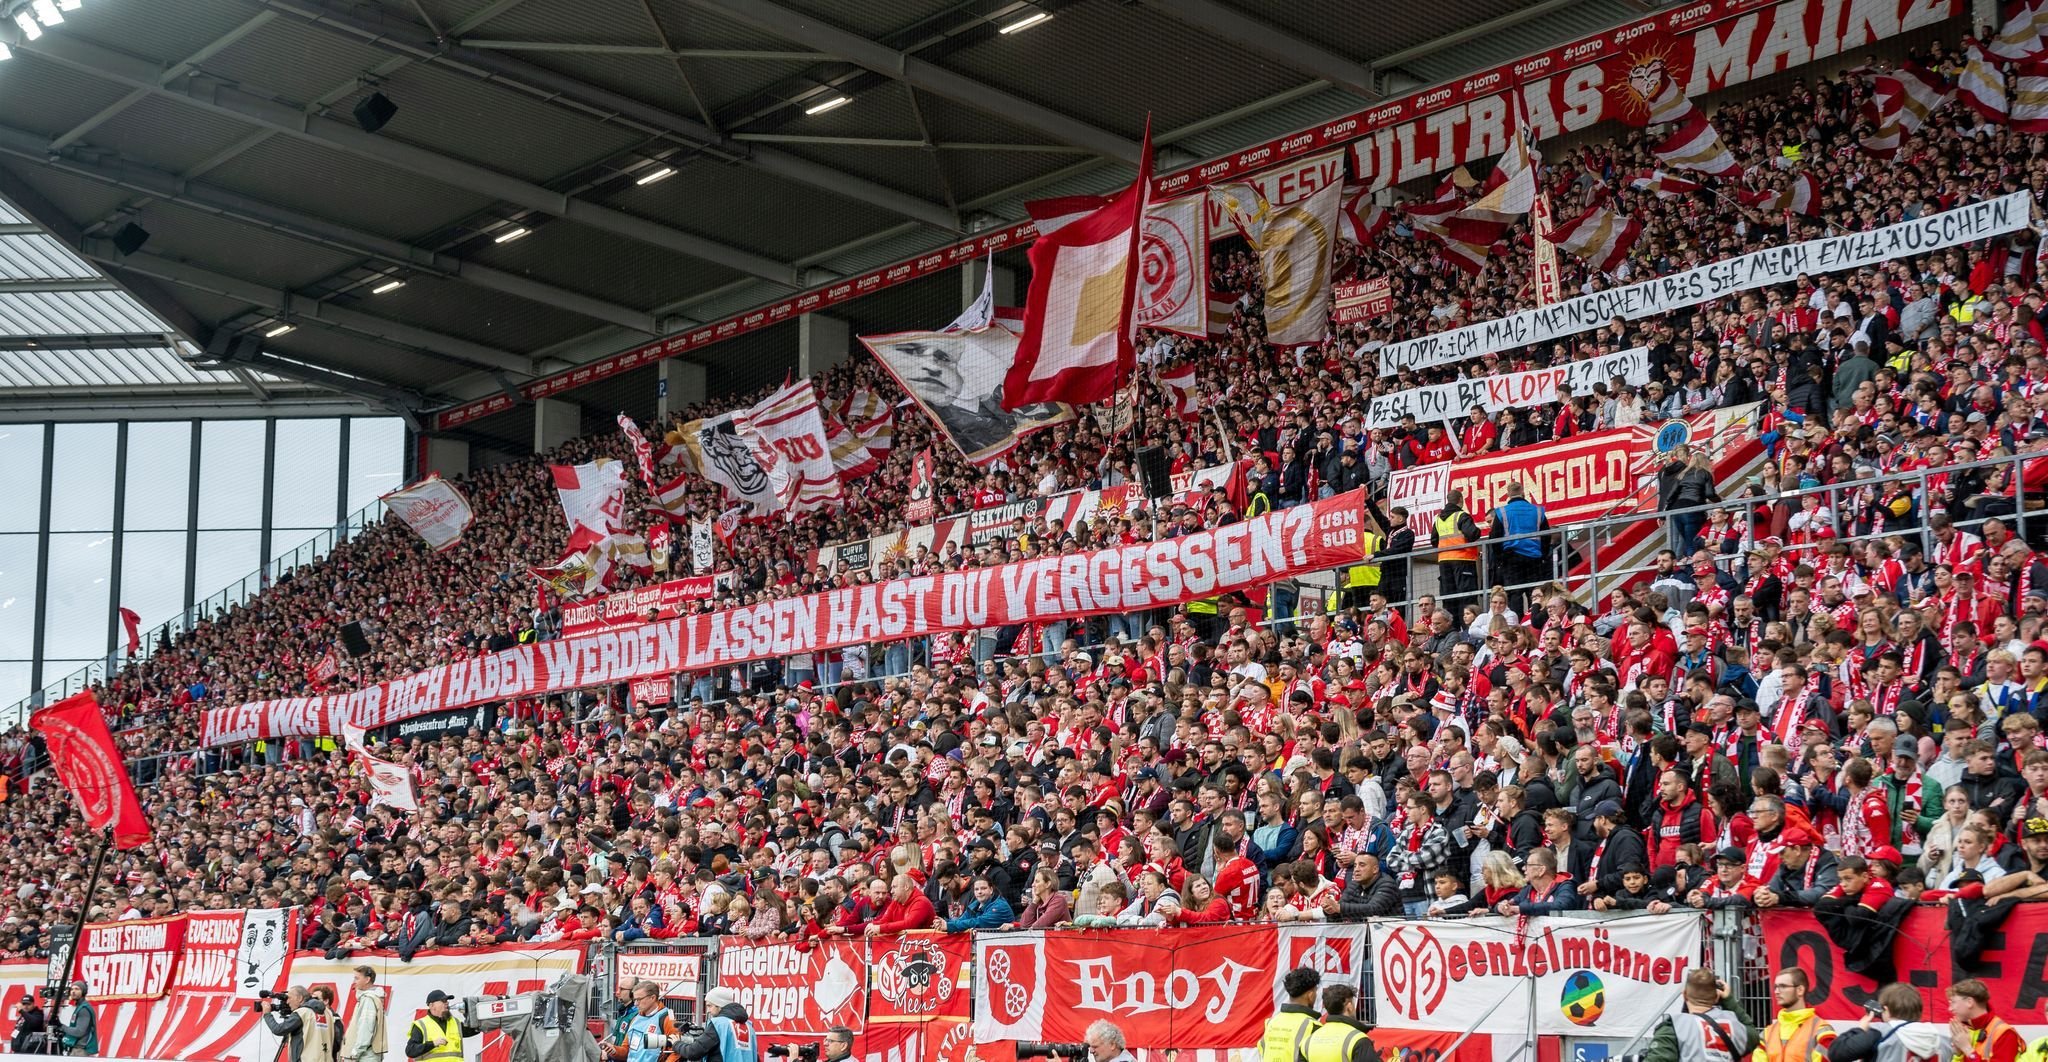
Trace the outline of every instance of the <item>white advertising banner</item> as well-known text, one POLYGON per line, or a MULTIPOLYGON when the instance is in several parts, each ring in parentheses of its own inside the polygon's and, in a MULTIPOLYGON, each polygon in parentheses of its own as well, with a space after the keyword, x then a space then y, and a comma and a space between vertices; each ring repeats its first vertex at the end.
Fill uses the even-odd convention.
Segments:
POLYGON ((1662 915, 1588 916, 1539 916, 1524 920, 1493 916, 1462 920, 1374 920, 1371 925, 1379 1024, 1386 1028, 1525 1036, 1532 1026, 1530 979, 1535 981, 1533 1022, 1537 1034, 1614 1039, 1632 1038, 1670 1010, 1688 973, 1702 961, 1702 914, 1674 912, 1662 915))
POLYGON ((1474 407, 1493 413, 1512 408, 1530 408, 1558 401, 1560 388, 1569 387, 1576 396, 1590 393, 1593 384, 1606 384, 1619 377, 1634 387, 1649 383, 1649 348, 1639 347, 1604 356, 1527 371, 1456 380, 1449 383, 1406 390, 1373 398, 1367 426, 1374 428, 1393 427, 1412 414, 1423 425, 1467 416, 1474 407))
POLYGON ((1831 236, 1758 251, 1674 274, 1569 299, 1507 316, 1384 346, 1380 350, 1380 375, 1457 363, 1489 353, 1544 342, 1595 330, 1618 318, 1633 320, 1694 306, 1726 296, 1813 275, 1831 274, 1954 246, 2027 228, 2033 219, 2030 192, 2017 192, 1865 232, 1831 236))

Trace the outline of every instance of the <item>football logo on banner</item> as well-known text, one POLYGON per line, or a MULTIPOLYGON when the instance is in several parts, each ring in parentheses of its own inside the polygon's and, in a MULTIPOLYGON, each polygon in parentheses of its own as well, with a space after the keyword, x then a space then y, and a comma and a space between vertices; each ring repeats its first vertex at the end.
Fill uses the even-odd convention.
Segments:
POLYGON ((1444 950, 1429 929, 1410 925, 1397 928, 1385 939, 1379 961, 1383 976, 1379 988, 1382 997, 1400 1016, 1413 1020, 1422 1018, 1434 1012, 1448 991, 1444 950))
POLYGON ((1150 205, 1140 236, 1140 270, 1133 314, 1138 324, 1198 337, 1206 332, 1207 277, 1204 269, 1207 243, 1205 196, 1195 195, 1150 205))
POLYGON ((875 983, 883 998, 906 1014, 930 1013, 951 997, 956 987, 945 954, 935 941, 926 937, 905 937, 891 950, 882 955, 875 963, 875 983))
POLYGON ((984 949, 979 967, 985 979, 989 1014, 1000 1027, 1020 1027, 1035 1036, 1043 1010, 1042 973, 1040 966, 1043 954, 1041 945, 1035 944, 991 946, 984 949))

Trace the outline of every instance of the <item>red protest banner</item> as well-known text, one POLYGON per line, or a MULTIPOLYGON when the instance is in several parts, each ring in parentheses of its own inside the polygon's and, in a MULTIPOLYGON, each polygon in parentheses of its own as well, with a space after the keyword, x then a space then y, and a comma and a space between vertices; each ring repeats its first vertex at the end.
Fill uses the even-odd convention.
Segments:
POLYGON ((570 636, 648 623, 648 612, 653 611, 657 620, 673 619, 689 603, 710 597, 715 593, 719 576, 703 575, 668 580, 658 585, 610 594, 582 602, 566 604, 563 609, 562 634, 570 636))
POLYGON ((1276 580, 1340 566, 1356 560, 1364 521, 1361 490, 1164 541, 857 586, 512 648, 342 694, 255 703, 206 712, 202 741, 210 746, 257 738, 338 734, 343 720, 369 729, 440 711, 776 657, 943 632, 1154 608, 1263 586, 1276 580))
POLYGON ((95 1001, 156 999, 168 992, 182 950, 187 927, 186 915, 85 924, 78 948, 77 976, 87 982, 90 997, 95 1001))
POLYGON ((177 967, 174 988, 181 992, 231 993, 237 990, 237 960, 242 951, 245 913, 240 910, 194 912, 187 917, 182 956, 177 967))
POLYGON ((1332 321, 1339 324, 1352 323, 1379 317, 1391 311, 1393 303, 1391 278, 1382 277, 1351 283, 1335 284, 1332 289, 1332 321))
POLYGON ((838 941, 773 944, 750 944, 728 937, 719 956, 718 987, 732 989, 747 1010, 752 1031, 771 1039, 822 1038, 830 1027, 841 1024, 858 1033, 864 1028, 863 968, 865 942, 838 941))
POLYGON ((1983 981, 1991 993, 1990 1010, 2015 1022, 2029 1022, 2048 998, 2048 905, 2024 903, 2016 905, 1996 932, 1986 934, 1987 946, 1974 960, 1961 964, 1952 952, 1947 924, 1947 905, 1914 907, 1907 915, 1892 945, 1892 967, 1876 978, 1851 972, 1843 963, 1843 954, 1809 910, 1770 910, 1761 913, 1767 961, 1771 977, 1789 966, 1804 970, 1810 983, 1806 1001, 1823 1017, 1839 1022, 1859 1019, 1882 985, 1897 982, 1912 986, 1922 998, 1922 1021, 1948 1022, 1947 989, 1955 982, 1973 977, 1983 981))

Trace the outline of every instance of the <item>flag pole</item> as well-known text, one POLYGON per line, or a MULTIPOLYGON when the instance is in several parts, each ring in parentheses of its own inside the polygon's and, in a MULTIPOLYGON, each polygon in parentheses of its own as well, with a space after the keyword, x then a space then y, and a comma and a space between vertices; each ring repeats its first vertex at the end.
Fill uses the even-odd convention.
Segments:
POLYGON ((76 969, 82 942, 83 929, 89 915, 91 905, 101 879, 109 850, 113 847, 112 827, 101 830, 101 842, 90 872, 87 886, 74 925, 72 938, 60 967, 51 967, 58 977, 46 986, 46 995, 51 999, 49 1015, 54 1030, 57 1007, 62 1001, 76 969))

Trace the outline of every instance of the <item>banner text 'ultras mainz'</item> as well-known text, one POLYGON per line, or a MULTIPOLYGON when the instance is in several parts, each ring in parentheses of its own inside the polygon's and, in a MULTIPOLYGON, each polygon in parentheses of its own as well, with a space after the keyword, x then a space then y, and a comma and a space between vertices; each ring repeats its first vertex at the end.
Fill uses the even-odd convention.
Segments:
POLYGON ((206 712, 203 741, 210 746, 255 739, 336 735, 343 720, 371 729, 428 713, 656 676, 741 664, 753 660, 937 633, 1169 606, 1348 564, 1361 556, 1362 492, 1354 492, 1186 536, 1151 543, 853 587, 595 634, 521 646, 406 676, 350 693, 252 703, 206 712))

